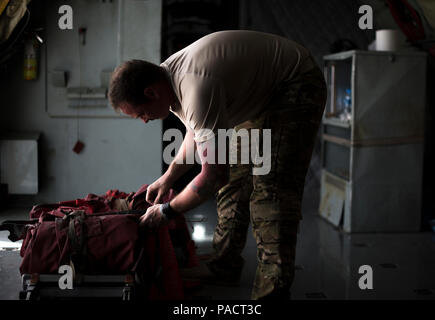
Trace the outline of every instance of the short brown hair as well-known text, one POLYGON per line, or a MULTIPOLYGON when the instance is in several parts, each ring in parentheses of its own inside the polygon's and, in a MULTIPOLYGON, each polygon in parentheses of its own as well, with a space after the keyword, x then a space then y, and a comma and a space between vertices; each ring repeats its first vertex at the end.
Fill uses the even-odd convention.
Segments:
POLYGON ((146 103, 147 101, 144 95, 144 88, 160 80, 164 77, 164 71, 160 66, 143 60, 130 60, 123 63, 116 68, 112 75, 109 87, 109 93, 108 91, 109 100, 113 108, 118 112, 121 103, 128 103, 134 106, 140 105, 146 103))

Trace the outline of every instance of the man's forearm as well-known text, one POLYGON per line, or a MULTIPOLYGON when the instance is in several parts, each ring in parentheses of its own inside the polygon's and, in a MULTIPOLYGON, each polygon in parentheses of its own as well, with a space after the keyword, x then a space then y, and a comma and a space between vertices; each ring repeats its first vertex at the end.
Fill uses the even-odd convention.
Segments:
POLYGON ((171 181, 174 182, 176 181, 188 171, 193 165, 191 164, 178 164, 174 162, 172 162, 165 173, 165 177, 171 181))
POLYGON ((171 208, 177 212, 183 213, 196 207, 204 202, 212 196, 222 187, 227 183, 229 174, 229 167, 226 165, 214 165, 207 168, 204 165, 200 174, 198 174, 178 196, 170 202, 171 208))
POLYGON ((223 164, 219 164, 217 139, 212 139, 197 144, 197 148, 202 164, 201 171, 189 184, 183 191, 170 202, 170 206, 175 212, 183 213, 194 208, 204 202, 228 182, 229 176, 229 166, 226 162, 223 164), (207 156, 214 158, 212 162, 207 156))
POLYGON ((193 132, 189 129, 187 129, 185 137, 179 151, 165 173, 166 178, 174 182, 180 178, 184 174, 193 166, 193 163, 187 163, 186 159, 188 159, 188 153, 193 151, 193 156, 189 155, 190 158, 194 157, 195 147, 195 143, 193 139, 193 132))

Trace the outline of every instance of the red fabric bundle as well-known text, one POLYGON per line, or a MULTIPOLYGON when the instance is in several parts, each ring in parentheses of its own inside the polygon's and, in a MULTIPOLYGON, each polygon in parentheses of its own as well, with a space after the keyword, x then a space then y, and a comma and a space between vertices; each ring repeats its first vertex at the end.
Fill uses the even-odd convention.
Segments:
MULTIPOLYGON (((138 255, 136 245, 139 239, 138 215, 112 215, 90 215, 85 218, 87 248, 86 253, 91 266, 86 272, 104 274, 124 274, 133 270, 138 255)), ((68 236, 68 224, 63 223, 62 219, 50 220, 46 220, 32 226, 28 232, 21 249, 22 262, 20 268, 20 273, 57 273, 60 265, 70 264, 71 242, 68 236)), ((78 238, 82 230, 78 225, 78 221, 74 221, 78 238)))
MULTIPOLYGON (((187 254, 187 267, 195 266, 198 262, 195 252, 194 243, 191 239, 185 220, 183 216, 178 217, 168 225, 164 225, 156 229, 140 228, 138 223, 141 214, 118 214, 113 212, 118 206, 127 206, 129 210, 145 210, 150 206, 145 200, 146 191, 148 186, 144 185, 135 193, 126 194, 117 190, 110 190, 103 196, 89 194, 86 198, 54 204, 38 205, 32 208, 29 216, 34 219, 38 217, 38 222, 28 226, 21 250, 22 262, 20 269, 20 273, 57 273, 60 265, 69 264, 73 254, 76 254, 78 240, 84 233, 85 245, 81 246, 85 253, 85 262, 82 266, 85 274, 123 274, 134 272, 143 278, 149 280, 149 299, 183 299, 183 284, 178 271, 179 267, 175 253, 174 246, 181 247, 187 254), (159 280, 155 281, 157 270, 161 270, 159 280), (171 238, 172 233, 178 235, 171 238), (174 244, 172 238, 177 239, 174 244)), ((172 189, 163 201, 170 201, 175 195, 172 189)))

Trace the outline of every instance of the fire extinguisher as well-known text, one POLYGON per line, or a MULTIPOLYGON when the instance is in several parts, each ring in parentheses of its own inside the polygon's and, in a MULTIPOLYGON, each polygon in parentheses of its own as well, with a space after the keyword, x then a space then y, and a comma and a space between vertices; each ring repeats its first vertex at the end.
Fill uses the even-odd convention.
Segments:
POLYGON ((24 80, 34 80, 37 78, 38 66, 38 60, 37 62, 39 44, 35 37, 30 37, 25 41, 24 56, 24 80))

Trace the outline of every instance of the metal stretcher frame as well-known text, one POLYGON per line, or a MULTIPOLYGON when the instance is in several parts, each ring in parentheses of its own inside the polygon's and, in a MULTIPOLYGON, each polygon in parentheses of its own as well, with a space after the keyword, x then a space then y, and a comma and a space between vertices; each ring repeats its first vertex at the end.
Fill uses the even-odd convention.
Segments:
POLYGON ((20 300, 62 299, 68 299, 115 298, 126 301, 134 300, 138 287, 132 275, 81 275, 79 284, 76 282, 72 289, 60 289, 59 284, 59 280, 62 275, 48 274, 22 274, 22 290, 19 294, 20 300))

